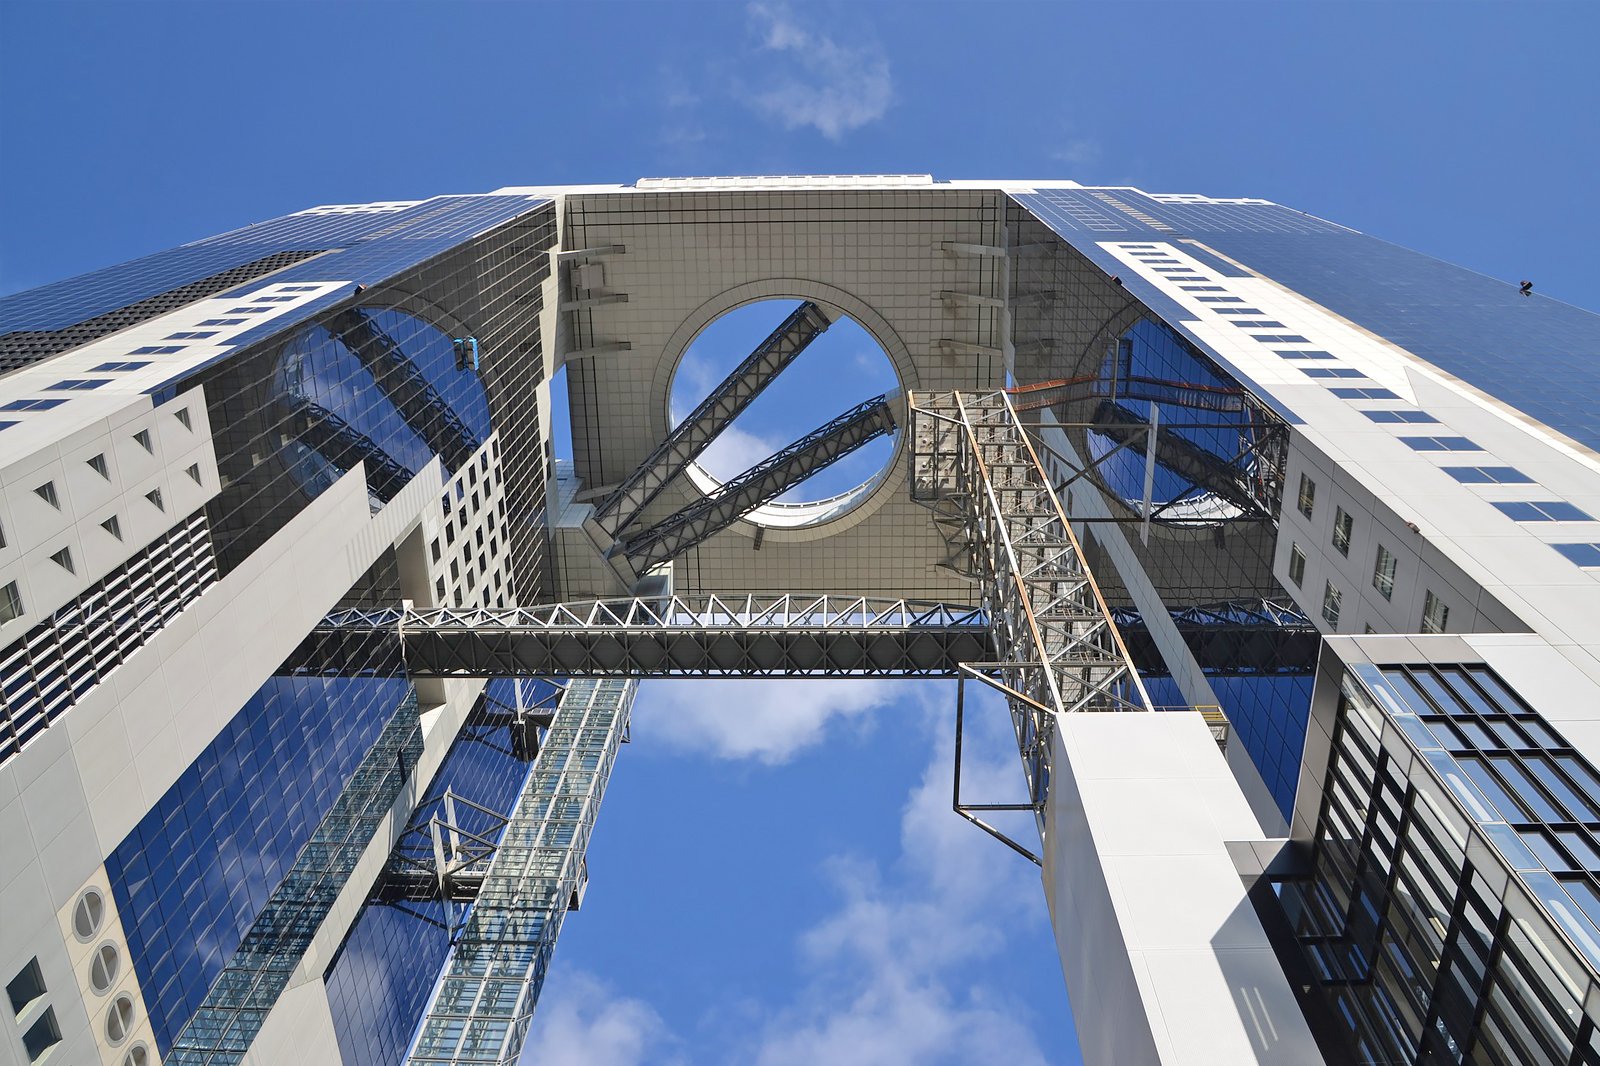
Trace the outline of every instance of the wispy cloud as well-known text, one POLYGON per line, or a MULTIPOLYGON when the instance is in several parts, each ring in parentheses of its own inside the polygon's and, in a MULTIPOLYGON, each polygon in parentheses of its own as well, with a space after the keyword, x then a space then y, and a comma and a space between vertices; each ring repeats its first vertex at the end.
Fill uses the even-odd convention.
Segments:
POLYGON ((763 2, 750 5, 749 11, 762 35, 762 49, 773 54, 766 78, 771 87, 753 94, 752 101, 758 111, 776 119, 789 129, 812 127, 832 141, 882 117, 893 102, 894 92, 889 60, 880 47, 869 44, 845 44, 802 25, 784 4, 763 2))
POLYGON ((1051 159, 1075 167, 1090 167, 1099 161, 1103 152, 1097 140, 1087 137, 1074 137, 1066 140, 1050 153, 1051 159))
POLYGON ((634 732, 644 741, 654 741, 682 750, 708 753, 721 758, 753 760, 768 765, 782 764, 821 742, 834 726, 854 722, 894 701, 900 686, 893 682, 865 680, 832 681, 820 684, 804 679, 788 680, 738 680, 652 682, 634 721, 634 732))
POLYGON ((657 1011, 641 1000, 618 995, 604 982, 584 972, 564 972, 547 986, 519 1061, 540 1066, 636 1066, 674 1061, 674 1040, 657 1011))

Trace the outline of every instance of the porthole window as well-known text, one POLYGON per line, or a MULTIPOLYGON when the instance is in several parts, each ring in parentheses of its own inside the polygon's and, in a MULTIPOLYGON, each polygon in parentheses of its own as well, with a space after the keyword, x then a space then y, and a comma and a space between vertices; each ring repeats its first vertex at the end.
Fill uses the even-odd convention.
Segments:
POLYGON ((98 932, 104 919, 105 900, 97 889, 88 889, 79 898, 74 908, 72 922, 74 933, 82 940, 88 940, 98 932))
POLYGON ((122 1066, 150 1066, 152 1059, 147 1045, 141 1043, 134 1046, 126 1053, 122 1062, 122 1066))
POLYGON ((134 1007, 131 997, 125 994, 117 996, 107 1013, 105 1025, 105 1034, 108 1041, 113 1045, 121 1044, 127 1038, 133 1028, 134 1020, 134 1007))
POLYGON ((114 943, 108 942, 101 945, 94 954, 90 968, 90 983, 95 992, 103 994, 110 990, 116 980, 120 967, 120 955, 114 943))

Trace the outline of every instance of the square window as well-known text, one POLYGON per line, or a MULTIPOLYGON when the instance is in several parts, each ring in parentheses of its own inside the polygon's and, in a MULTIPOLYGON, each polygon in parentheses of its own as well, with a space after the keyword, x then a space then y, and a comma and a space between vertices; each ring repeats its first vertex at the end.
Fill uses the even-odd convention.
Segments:
POLYGON ((1524 522, 1555 521, 1591 521, 1592 517, 1577 507, 1564 501, 1500 501, 1492 505, 1515 521, 1524 522))
POLYGON ((149 366, 149 362, 141 361, 113 361, 100 364, 92 368, 92 372, 125 372, 139 369, 149 366))
POLYGON ((1600 543, 1569 543, 1565 544, 1551 544, 1553 548, 1580 567, 1600 567, 1600 543))
MULTIPOLYGON (((1287 343, 1306 344, 1311 343, 1308 338, 1298 335, 1261 335, 1253 338, 1264 343, 1287 343)), ((1242 323, 1235 323, 1242 325, 1242 323)))
POLYGON ((1284 323, 1270 320, 1236 320, 1232 324, 1240 328, 1285 328, 1284 323))
POLYGON ((47 988, 36 956, 7 984, 6 988, 13 1013, 18 1015, 32 1002, 45 994, 47 988))
POLYGON ((1332 353, 1318 350, 1276 350, 1275 354, 1286 360, 1331 360, 1335 358, 1332 353))
POLYGON ((1389 389, 1376 387, 1333 387, 1329 389, 1337 398, 1346 399, 1399 400, 1399 396, 1389 389))
POLYGON ((66 402, 64 399, 28 398, 9 402, 0 407, 0 411, 36 411, 49 410, 59 406, 66 402))
POLYGON ((110 379, 66 379, 46 387, 46 391, 85 391, 94 389, 109 383, 110 379))
POLYGON ((216 331, 182 331, 170 335, 164 339, 171 340, 182 340, 205 339, 217 336, 216 331))
POLYGON ((38 1020, 32 1024, 23 1036, 23 1043, 30 1062, 37 1062, 53 1047, 61 1042, 62 1036, 52 1007, 46 1008, 38 1020))
POLYGON ((1343 555, 1348 556, 1353 530, 1353 516, 1340 506, 1336 506, 1336 510, 1332 538, 1332 545, 1343 555))
POLYGON ((1297 586, 1302 585, 1306 566, 1306 557, 1302 550, 1297 543, 1292 543, 1289 559, 1288 572, 1291 579, 1297 586))
POLYGON ((1400 440, 1415 451, 1459 451, 1480 450, 1476 444, 1464 437, 1401 437, 1400 440))
POLYGON ((146 346, 134 349, 130 354, 141 355, 164 354, 176 354, 184 351, 184 345, 166 345, 164 346, 146 346))
POLYGON ((1397 557, 1385 547, 1379 544, 1376 555, 1373 579, 1373 586, 1386 600, 1391 599, 1394 587, 1397 568, 1397 557))
POLYGON ((1311 378, 1364 378, 1364 374, 1360 369, 1340 367, 1335 368, 1321 367, 1313 367, 1309 368, 1301 368, 1301 372, 1311 378))
POLYGON ((1332 630, 1337 630, 1342 604, 1342 591, 1329 580, 1325 585, 1325 590, 1321 614, 1332 630))
POLYGON ((1424 607, 1421 627, 1423 633, 1433 634, 1446 632, 1449 614, 1449 608, 1443 601, 1430 590, 1426 590, 1424 607))
POLYGON ((0 625, 9 622, 21 616, 24 612, 24 607, 19 588, 16 582, 12 581, 0 587, 0 625))
POLYGON ((1363 410, 1362 414, 1375 423, 1437 423, 1437 419, 1425 412, 1413 410, 1363 410))
POLYGON ((1213 309, 1216 314, 1223 315, 1254 315, 1258 316, 1265 313, 1255 308, 1246 308, 1220 307, 1213 309))
POLYGON ((241 318, 224 318, 220 319, 208 319, 197 324, 202 327, 211 326, 229 326, 241 324, 247 320, 241 318))
POLYGON ((1302 472, 1300 476, 1299 489, 1297 505, 1299 511, 1307 518, 1313 517, 1316 491, 1316 483, 1302 472))
POLYGON ((1533 484, 1533 479, 1511 467, 1472 467, 1446 467, 1441 469, 1459 482, 1470 484, 1533 484))

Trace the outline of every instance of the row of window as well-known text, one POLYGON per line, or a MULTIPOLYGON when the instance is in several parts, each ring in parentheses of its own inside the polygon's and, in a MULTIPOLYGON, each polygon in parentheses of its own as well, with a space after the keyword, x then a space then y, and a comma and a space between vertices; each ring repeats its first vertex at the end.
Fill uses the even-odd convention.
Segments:
MULTIPOLYGON (((1371 584, 1385 600, 1392 600, 1397 570, 1397 556, 1385 546, 1379 543, 1376 550, 1371 584)), ((1447 631, 1449 606, 1430 589, 1425 589, 1424 607, 1420 624, 1422 633, 1441 633, 1447 631)), ((1341 506, 1336 505, 1331 540, 1332 545, 1341 555, 1348 557, 1354 530, 1354 516, 1341 506)), ((1321 616, 1336 632, 1340 619, 1343 591, 1330 580, 1325 583, 1321 616)), ((1317 483, 1302 471, 1299 481, 1297 508, 1308 520, 1314 517, 1317 483)), ((1288 575, 1297 586, 1303 586, 1307 556, 1297 542, 1291 542, 1288 575)))

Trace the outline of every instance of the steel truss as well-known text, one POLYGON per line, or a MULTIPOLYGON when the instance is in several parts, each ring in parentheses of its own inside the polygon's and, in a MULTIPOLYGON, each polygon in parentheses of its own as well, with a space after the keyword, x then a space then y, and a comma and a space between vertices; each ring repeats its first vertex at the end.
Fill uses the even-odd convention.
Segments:
POLYGON ((768 338, 722 381, 616 491, 597 507, 593 519, 613 538, 632 523, 641 511, 741 413, 818 336, 831 325, 831 321, 814 302, 806 301, 787 317, 768 338))
POLYGON ((625 555, 636 573, 642 574, 674 558, 736 522, 752 510, 776 498, 823 469, 875 439, 895 431, 895 420, 886 394, 852 408, 660 522, 614 546, 613 551, 625 555))
POLYGON ((563 696, 528 781, 513 810, 427 1010, 408 1059, 415 1066, 476 1063, 510 1066, 518 1060, 566 912, 572 909, 586 879, 586 849, 619 746, 625 736, 637 684, 622 680, 573 680, 563 696))
MULTIPOLYGON (((1169 615, 1199 666, 1210 676, 1230 676, 1308 674, 1314 672, 1322 636, 1306 616, 1297 609, 1266 599, 1234 600, 1172 609, 1169 615)), ((1167 672, 1144 621, 1135 608, 1114 608, 1113 615, 1141 672, 1147 675, 1167 672)))
MULTIPOLYGON (((1153 710, 1141 681, 1031 440, 1006 392, 986 393, 917 393, 912 396, 912 498, 931 506, 942 525, 963 547, 962 553, 981 591, 980 601, 989 622, 996 653, 992 661, 962 663, 963 673, 995 688, 1007 696, 1026 778, 1029 809, 1041 818, 1049 777, 1050 743, 1058 713, 1153 710)), ((977 822, 970 812, 981 808, 957 804, 957 810, 977 822)), ((1027 849, 1007 841, 1032 859, 1027 849)))
POLYGON ((353 672, 430 677, 542 677, 957 676, 962 664, 995 658, 987 617, 979 608, 865 597, 774 594, 598 600, 528 608, 347 611, 328 616, 292 660, 294 672, 346 676, 353 672))

